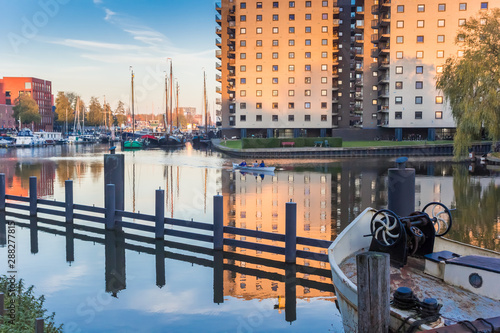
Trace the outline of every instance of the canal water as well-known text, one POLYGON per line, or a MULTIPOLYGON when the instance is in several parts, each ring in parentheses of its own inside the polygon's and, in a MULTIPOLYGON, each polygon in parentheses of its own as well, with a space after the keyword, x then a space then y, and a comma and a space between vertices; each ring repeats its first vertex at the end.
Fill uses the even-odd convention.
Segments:
MULTIPOLYGON (((46 295, 45 308, 56 313, 55 322, 65 324, 65 332, 236 332, 297 331, 342 332, 342 326, 332 290, 328 264, 302 259, 296 261, 299 267, 294 275, 298 281, 294 299, 286 291, 285 277, 289 274, 279 263, 282 257, 255 250, 227 248, 229 255, 219 262, 203 248, 211 248, 211 244, 172 238, 165 251, 158 251, 158 245, 138 237, 124 238, 103 231, 96 234, 89 229, 69 232, 59 225, 34 221, 7 214, 7 220, 16 221, 18 277, 35 286, 36 293, 46 295)), ((155 189, 165 189, 165 210, 167 217, 213 223, 213 196, 220 193, 224 198, 224 224, 237 227, 279 233, 285 232, 285 206, 290 200, 297 203, 297 235, 332 241, 358 213, 370 206, 379 209, 387 207, 387 169, 394 166, 394 158, 364 159, 288 159, 266 160, 266 164, 276 166, 276 172, 271 175, 242 174, 231 170, 231 163, 238 161, 215 152, 196 150, 189 146, 176 150, 150 150, 117 152, 125 155, 125 210, 153 214, 155 189)), ((430 201, 438 201, 453 209, 453 226, 447 237, 500 252, 500 172, 479 165, 457 164, 446 158, 411 157, 408 166, 417 169, 415 206, 418 211, 430 201)), ((29 176, 38 176, 38 196, 64 202, 64 181, 71 178, 74 182, 74 203, 104 207, 104 156, 109 147, 102 145, 13 149, 0 149, 0 173, 6 173, 7 194, 28 196, 29 176)), ((7 247, 0 247, 0 275, 7 271, 7 247)), ((102 228, 94 223, 77 220, 78 224, 102 228)), ((235 238, 245 240, 243 235, 235 238)))

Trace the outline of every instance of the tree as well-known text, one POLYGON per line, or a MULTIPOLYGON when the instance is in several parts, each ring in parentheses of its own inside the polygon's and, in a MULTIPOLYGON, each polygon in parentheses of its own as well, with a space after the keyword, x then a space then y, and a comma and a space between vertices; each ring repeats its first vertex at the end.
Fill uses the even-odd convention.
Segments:
POLYGON ((102 108, 99 101, 97 97, 91 97, 90 103, 89 106, 88 121, 88 125, 92 125, 95 126, 100 125, 103 121, 103 117, 102 108))
POLYGON ((20 119, 22 124, 29 124, 33 122, 40 122, 41 116, 39 113, 39 108, 35 100, 31 96, 31 95, 26 93, 22 93, 15 101, 15 105, 13 108, 13 115, 16 120, 20 119))
POLYGON ((500 134, 500 9, 496 8, 490 11, 482 13, 475 17, 470 18, 466 24, 460 29, 455 42, 465 51, 463 57, 452 57, 447 59, 442 73, 437 80, 437 88, 442 90, 451 107, 453 116, 456 122, 457 126, 454 142, 454 153, 456 158, 465 155, 473 140, 480 138, 482 130, 491 140, 499 140, 500 134))
POLYGON ((114 114, 115 116, 115 126, 121 126, 121 125, 126 123, 127 122, 127 118, 125 114, 124 102, 120 101, 118 103, 117 109, 116 107, 114 114))
MULTIPOLYGON (((57 121, 62 124, 72 124, 74 120, 74 109, 67 95, 63 91, 59 91, 56 98, 56 107, 55 114, 56 112, 57 121)), ((65 132, 67 132, 67 128, 65 128, 65 132)))

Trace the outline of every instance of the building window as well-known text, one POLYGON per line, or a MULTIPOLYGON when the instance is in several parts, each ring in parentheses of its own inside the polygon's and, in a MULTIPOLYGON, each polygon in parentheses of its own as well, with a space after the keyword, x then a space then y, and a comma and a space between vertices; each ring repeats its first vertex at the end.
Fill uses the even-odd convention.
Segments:
POLYGON ((246 15, 240 15, 240 20, 241 22, 245 22, 246 20, 246 15))
POLYGON ((311 107, 311 103, 309 102, 305 102, 304 105, 305 110, 306 109, 310 109, 311 107))
POLYGON ((327 102, 321 102, 321 108, 323 109, 327 109, 327 102))
POLYGON ((272 109, 278 109, 278 104, 279 103, 276 102, 272 103, 272 109))
POLYGON ((417 43, 423 43, 424 41, 424 36, 417 36, 417 43))
POLYGON ((483 9, 488 9, 488 2, 481 2, 480 8, 483 9))
POLYGON ((399 13, 403 13, 404 11, 404 5, 398 5, 397 8, 397 12, 399 13))
POLYGON ((240 34, 246 34, 246 28, 240 28, 240 34))
POLYGON ((445 27, 445 20, 443 19, 439 19, 437 23, 438 27, 445 27))
POLYGON ((326 52, 322 52, 321 55, 322 58, 327 58, 328 57, 328 53, 326 52))
POLYGON ((322 13, 322 20, 328 20, 328 14, 326 13, 322 13))
POLYGON ((240 84, 246 84, 246 78, 240 78, 240 84))
POLYGON ((443 104, 443 96, 436 96, 435 99, 435 103, 438 104, 443 104))
POLYGON ((262 2, 257 2, 256 4, 256 8, 262 8, 262 2))
POLYGON ((305 77, 305 83, 307 84, 311 84, 312 80, 311 77, 305 77))
POLYGON ((424 52, 422 51, 416 51, 416 58, 418 59, 422 59, 424 54, 424 52))
POLYGON ((291 21, 295 20, 295 15, 293 14, 289 14, 289 20, 291 21))
POLYGON ((458 26, 464 26, 466 22, 466 19, 459 19, 458 22, 458 26))
POLYGON ((256 15, 256 21, 262 21, 262 15, 256 15))
POLYGON ((415 99, 415 104, 422 104, 423 102, 423 97, 421 96, 416 96, 415 99))
POLYGON ((240 71, 242 72, 246 72, 246 66, 245 65, 241 65, 240 67, 240 71))
POLYGON ((272 46, 279 46, 279 41, 277 40, 273 40, 272 42, 272 46))
POLYGON ((257 90, 256 92, 256 96, 261 97, 262 95, 262 90, 257 90))
POLYGON ((262 115, 256 115, 256 121, 261 122, 262 120, 262 115))
POLYGON ((289 27, 289 33, 294 33, 295 32, 295 28, 293 27, 289 27))
POLYGON ((256 59, 262 59, 262 53, 256 53, 256 59))
POLYGON ((324 84, 328 83, 328 78, 326 77, 321 77, 321 83, 324 84))
POLYGON ((395 69, 395 73, 398 74, 403 74, 403 66, 396 66, 395 69))
POLYGON ((257 104, 256 102, 256 109, 262 109, 262 103, 258 102, 257 104))
POLYGON ((272 58, 274 59, 278 59, 278 53, 277 52, 273 52, 272 54, 272 58))
POLYGON ((278 84, 278 79, 279 78, 275 77, 273 78, 272 79, 272 83, 274 84, 278 84))
POLYGON ((274 21, 278 21, 279 19, 279 15, 277 14, 273 14, 273 18, 272 16, 273 20, 274 21))
POLYGON ((311 71, 311 65, 305 65, 305 71, 311 71))
POLYGON ((423 28, 424 26, 424 20, 417 20, 417 28, 423 28))
POLYGON ((246 121, 246 115, 240 115, 240 121, 246 121))
POLYGON ((423 89, 423 81, 416 81, 415 84, 415 89, 423 89))
POLYGON ((459 6, 459 10, 462 11, 466 11, 467 9, 467 3, 460 3, 459 6))
POLYGON ((246 59, 246 53, 240 53, 240 59, 246 59))
POLYGON ((311 90, 310 89, 306 89, 304 92, 304 95, 307 96, 311 96, 311 90))
POLYGON ((312 45, 311 44, 311 40, 310 39, 306 39, 305 41, 305 45, 308 46, 312 45))
POLYGON ((273 35, 274 34, 278 34, 279 32, 279 28, 277 27, 273 27, 272 30, 273 35))
POLYGON ((443 66, 436 66, 436 73, 442 73, 443 71, 443 66))
POLYGON ((293 102, 289 102, 288 105, 288 109, 294 109, 294 103, 293 102))
POLYGON ((444 51, 442 50, 438 50, 437 53, 437 58, 443 58, 444 56, 444 51))
POLYGON ((277 1, 273 2, 273 8, 279 8, 279 2, 275 2, 277 1))
POLYGON ((257 27, 256 29, 256 33, 258 34, 262 34, 262 28, 261 27, 257 27))
POLYGON ((289 1, 289 8, 294 8, 295 6, 295 1, 289 1))
POLYGON ((246 109, 246 103, 240 103, 240 109, 246 109))
POLYGON ((256 65, 256 70, 257 72, 261 72, 262 70, 262 65, 256 65))
POLYGON ((321 96, 327 96, 327 90, 323 89, 322 91, 321 89, 321 96))
POLYGON ((377 105, 378 104, 378 100, 376 99, 372 99, 372 105, 377 105))
POLYGON ((416 66, 416 74, 422 74, 423 72, 423 66, 416 66))
POLYGON ((278 71, 278 65, 273 65, 272 67, 272 71, 278 71))
POLYGON ((326 26, 322 26, 321 32, 322 31, 323 33, 327 33, 328 31, 328 27, 326 26))
POLYGON ((396 96, 395 99, 395 104, 402 104, 403 98, 402 96, 396 96))
POLYGON ((464 53, 464 51, 462 50, 458 50, 457 53, 458 58, 459 57, 463 57, 464 53))
POLYGON ((396 22, 396 27, 399 28, 404 28, 404 22, 403 20, 399 20, 397 21, 396 22))
POLYGON ((435 114, 435 119, 442 119, 442 111, 436 111, 435 114))
POLYGON ((240 9, 246 9, 246 2, 241 2, 240 5, 240 9))
POLYGON ((288 90, 288 96, 293 96, 296 94, 294 92, 296 91, 293 90, 288 90))
POLYGON ((295 44, 295 43, 294 39, 289 39, 288 44, 290 46, 294 46, 295 44))
POLYGON ((437 42, 439 43, 443 43, 445 40, 445 35, 438 35, 437 38, 437 42))
POLYGON ((288 57, 288 58, 293 59, 295 57, 295 53, 293 52, 289 52, 288 57))
POLYGON ((403 82, 401 81, 396 81, 395 84, 395 89, 403 89, 403 82))
POLYGON ((240 46, 243 47, 247 46, 246 45, 246 40, 241 40, 240 42, 240 46))
POLYGON ((438 11, 439 11, 441 12, 446 10, 446 4, 438 4, 438 11))
MULTIPOLYGON (((322 64, 321 66, 321 70, 323 71, 327 71, 328 68, 326 64, 322 64)), ((339 72, 343 71, 341 70, 343 69, 339 68, 339 72)))
POLYGON ((240 96, 244 97, 245 95, 246 97, 246 90, 240 90, 240 96))
POLYGON ((321 121, 322 121, 326 122, 327 120, 327 115, 321 115, 321 121))
POLYGON ((396 58, 399 59, 403 59, 403 51, 397 51, 396 54, 396 58))
POLYGON ((404 42, 404 37, 402 36, 397 36, 396 39, 396 43, 401 44, 404 42))
POLYGON ((262 84, 262 78, 258 77, 260 78, 256 78, 256 84, 262 84))
POLYGON ((422 111, 415 111, 415 119, 422 119, 422 111))
POLYGON ((401 111, 397 111, 396 113, 395 111, 395 119, 402 119, 402 113, 401 111))
POLYGON ((311 120, 311 116, 309 115, 305 115, 304 117, 304 121, 309 122, 311 120))
POLYGON ((272 115, 272 121, 276 121, 277 123, 278 119, 278 115, 272 115))
POLYGON ((311 14, 307 13, 306 15, 305 13, 305 20, 311 20, 311 14))
POLYGON ((305 58, 311 58, 311 52, 305 52, 305 58))
POLYGON ((288 68, 289 71, 294 71, 295 70, 295 66, 293 65, 289 65, 288 68))
POLYGON ((417 5, 417 12, 425 12, 425 5, 421 4, 419 5, 417 5))
POLYGON ((288 115, 288 121, 293 122, 294 120, 294 115, 288 115))
POLYGON ((322 7, 328 7, 328 1, 322 1, 322 7))

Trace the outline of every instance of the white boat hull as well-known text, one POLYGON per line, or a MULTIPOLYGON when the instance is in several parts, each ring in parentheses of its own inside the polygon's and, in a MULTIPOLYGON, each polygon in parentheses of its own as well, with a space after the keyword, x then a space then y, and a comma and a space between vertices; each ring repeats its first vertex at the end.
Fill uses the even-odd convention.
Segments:
POLYGON ((235 169, 240 170, 244 172, 261 173, 272 173, 275 171, 275 167, 263 167, 243 166, 238 165, 240 164, 234 163, 233 163, 233 169, 235 169))

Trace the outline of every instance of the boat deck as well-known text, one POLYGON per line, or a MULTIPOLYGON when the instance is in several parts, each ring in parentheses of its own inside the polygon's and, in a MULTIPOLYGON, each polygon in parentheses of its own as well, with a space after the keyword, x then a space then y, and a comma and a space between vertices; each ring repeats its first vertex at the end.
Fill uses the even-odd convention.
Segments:
MULTIPOLYGON (((423 273, 424 267, 424 259, 409 257, 407 265, 401 268, 391 267, 390 277, 391 277, 390 287, 391 295, 395 292, 398 287, 404 286, 410 288, 417 297, 421 300, 431 297, 437 299, 439 303, 444 305, 440 311, 442 317, 447 325, 451 324, 464 320, 474 320, 478 318, 488 318, 500 316, 500 302, 445 283, 441 280, 432 276, 423 273)), ((347 278, 355 284, 357 283, 356 257, 357 252, 343 261, 340 266, 347 278)), ((413 314, 408 311, 408 315, 413 314)))

